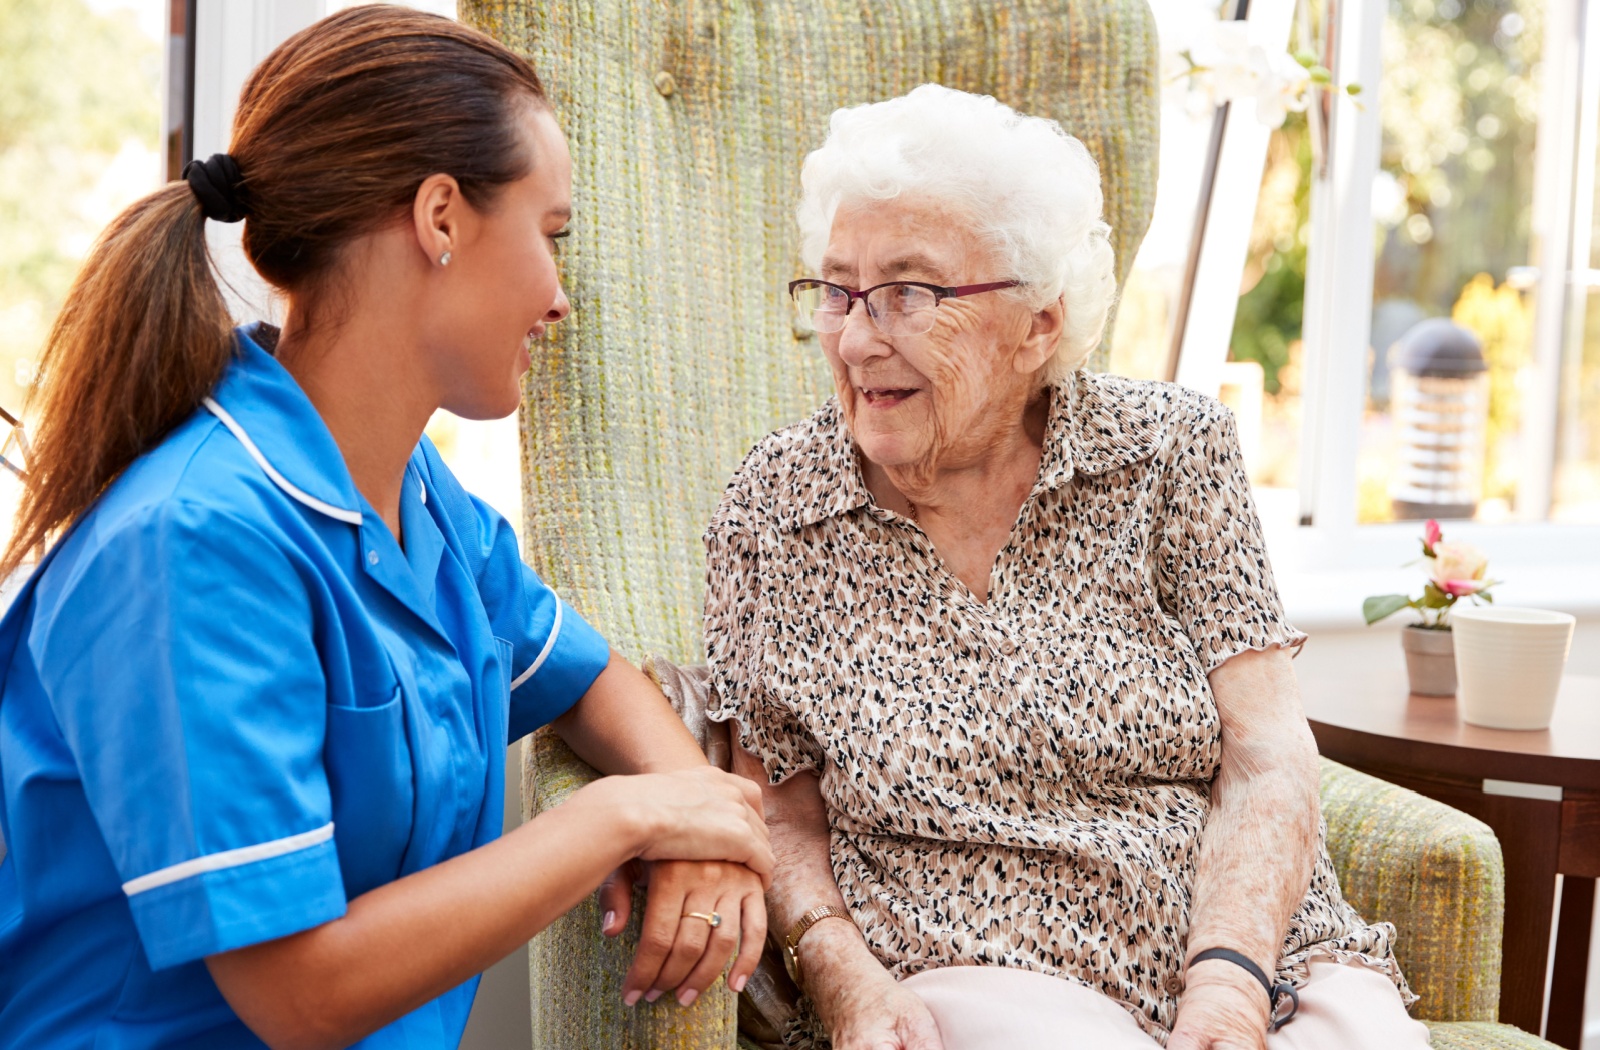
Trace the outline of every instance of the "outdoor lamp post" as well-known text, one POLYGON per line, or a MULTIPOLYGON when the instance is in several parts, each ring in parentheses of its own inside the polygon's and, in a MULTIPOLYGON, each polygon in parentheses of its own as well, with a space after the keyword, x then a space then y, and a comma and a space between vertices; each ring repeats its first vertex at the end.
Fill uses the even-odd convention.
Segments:
POLYGON ((1399 435, 1399 467, 1390 492, 1395 517, 1399 520, 1472 518, 1481 493, 1488 405, 1488 375, 1480 339, 1468 329, 1440 317, 1419 322, 1397 341, 1389 358, 1393 377, 1393 408, 1399 435))

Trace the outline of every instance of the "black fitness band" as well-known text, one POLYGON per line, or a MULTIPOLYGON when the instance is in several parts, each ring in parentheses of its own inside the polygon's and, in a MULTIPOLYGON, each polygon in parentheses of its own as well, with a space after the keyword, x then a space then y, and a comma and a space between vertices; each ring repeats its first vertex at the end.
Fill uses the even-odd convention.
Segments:
POLYGON ((1192 968, 1198 962, 1214 959, 1229 961, 1246 970, 1259 982, 1269 997, 1269 1031, 1276 1032, 1293 1019, 1297 1013, 1299 1005, 1298 993, 1291 983, 1285 982, 1274 985, 1263 971, 1253 960, 1238 952, 1224 948, 1213 948, 1202 951, 1189 960, 1188 967, 1192 968), (1286 998, 1289 1002, 1288 1011, 1279 1017, 1278 1006, 1286 998))

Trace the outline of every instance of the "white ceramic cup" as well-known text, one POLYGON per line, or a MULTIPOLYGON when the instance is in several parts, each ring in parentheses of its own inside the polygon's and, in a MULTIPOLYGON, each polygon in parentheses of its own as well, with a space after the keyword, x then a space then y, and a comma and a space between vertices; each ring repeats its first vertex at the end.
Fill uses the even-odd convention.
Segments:
POLYGON ((1575 617, 1565 613, 1535 609, 1459 605, 1451 612, 1460 712, 1465 721, 1488 728, 1523 730, 1545 730, 1550 724, 1575 624, 1575 617))

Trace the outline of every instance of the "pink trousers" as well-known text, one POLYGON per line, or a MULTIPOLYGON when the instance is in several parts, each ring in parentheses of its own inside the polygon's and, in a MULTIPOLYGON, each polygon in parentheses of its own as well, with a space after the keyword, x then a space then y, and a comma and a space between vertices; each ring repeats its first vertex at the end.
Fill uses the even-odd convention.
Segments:
MULTIPOLYGON (((1013 968, 964 966, 924 971, 902 982, 924 1000, 938 1025, 946 1050, 1158 1050, 1158 1043, 1140 1029, 1129 1013, 1114 1001, 1078 983, 1013 968)), ((1300 1006, 1296 1019, 1265 1039, 1269 1050, 1421 1050, 1431 1045, 1427 1027, 1409 1017, 1393 984, 1382 974, 1357 964, 1311 963, 1309 982, 1299 990, 1300 1006)))

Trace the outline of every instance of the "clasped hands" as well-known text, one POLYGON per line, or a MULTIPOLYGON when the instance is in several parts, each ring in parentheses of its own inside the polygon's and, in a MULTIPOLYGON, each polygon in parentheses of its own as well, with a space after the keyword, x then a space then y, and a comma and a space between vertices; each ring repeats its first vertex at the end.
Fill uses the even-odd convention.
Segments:
POLYGON ((758 964, 766 933, 765 891, 771 884, 774 860, 763 817, 760 788, 749 781, 706 766, 672 773, 605 778, 586 787, 584 792, 623 792, 622 809, 631 815, 638 852, 633 859, 611 873, 599 888, 603 934, 614 938, 629 925, 635 884, 648 887, 639 949, 623 983, 624 1002, 631 1006, 675 990, 680 1005, 689 1006, 727 969, 729 987, 740 992, 758 964))
POLYGON ((714 861, 633 861, 612 873, 600 888, 603 934, 614 938, 626 929, 632 909, 634 884, 646 885, 647 891, 639 949, 623 983, 624 1002, 631 1007, 641 999, 651 1002, 673 989, 680 1004, 688 1007, 727 967, 729 987, 740 992, 760 960, 766 929, 763 880, 743 864, 714 861), (716 926, 701 916, 717 916, 716 926))

